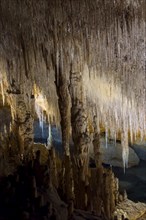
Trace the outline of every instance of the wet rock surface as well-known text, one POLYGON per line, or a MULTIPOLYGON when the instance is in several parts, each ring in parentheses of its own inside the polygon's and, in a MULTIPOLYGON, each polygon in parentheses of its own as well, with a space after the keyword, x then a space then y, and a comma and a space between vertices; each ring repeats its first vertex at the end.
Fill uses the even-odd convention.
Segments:
MULTIPOLYGON (((109 164, 113 166, 119 167, 123 167, 122 150, 122 146, 119 142, 117 143, 111 140, 112 141, 108 141, 107 146, 106 148, 106 141, 103 139, 101 139, 101 145, 100 150, 102 155, 102 159, 103 163, 109 164)), ((139 164, 139 158, 133 149, 129 147, 129 151, 128 166, 129 167, 135 166, 139 164)))
POLYGON ((128 198, 135 202, 139 202, 138 201, 146 203, 146 162, 144 161, 140 161, 139 165, 134 167, 128 168, 124 174, 123 168, 113 167, 113 170, 115 174, 119 179, 119 183, 121 191, 122 190, 126 190, 128 195, 128 198))
POLYGON ((146 162, 146 141, 136 141, 135 143, 131 145, 131 147, 136 153, 141 160, 145 160, 146 162))

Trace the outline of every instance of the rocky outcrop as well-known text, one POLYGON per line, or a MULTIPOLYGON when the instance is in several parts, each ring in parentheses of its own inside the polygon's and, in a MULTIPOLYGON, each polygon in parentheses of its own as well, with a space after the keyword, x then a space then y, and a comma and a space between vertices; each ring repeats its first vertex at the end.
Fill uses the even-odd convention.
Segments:
POLYGON ((131 147, 136 153, 141 160, 146 160, 146 141, 136 141, 135 143, 131 145, 131 147))
MULTIPOLYGON (((101 149, 100 147, 101 155, 103 163, 109 164, 113 166, 122 167, 123 167, 122 154, 122 147, 120 143, 116 143, 115 145, 114 141, 109 141, 106 149, 106 142, 103 138, 101 141, 101 149)), ((129 152, 128 167, 130 167, 135 166, 139 164, 139 159, 137 155, 132 148, 129 147, 129 152)))
POLYGON ((114 216, 117 216, 117 220, 121 220, 122 219, 122 215, 126 218, 130 220, 135 220, 142 219, 142 217, 146 212, 146 204, 138 202, 139 203, 135 203, 130 200, 127 199, 125 200, 116 207, 116 211, 114 212, 114 216))

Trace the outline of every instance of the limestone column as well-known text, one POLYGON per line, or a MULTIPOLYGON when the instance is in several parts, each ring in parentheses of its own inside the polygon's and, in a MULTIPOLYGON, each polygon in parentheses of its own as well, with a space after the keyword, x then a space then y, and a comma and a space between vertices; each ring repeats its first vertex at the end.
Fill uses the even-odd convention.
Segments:
POLYGON ((20 156, 24 157, 29 155, 32 154, 33 142, 33 118, 32 111, 30 108, 30 107, 24 98, 24 96, 20 94, 18 95, 12 95, 13 98, 11 100, 11 107, 13 115, 12 128, 13 136, 15 136, 15 140, 17 140, 17 144, 19 149, 20 155, 20 156))
POLYGON ((61 69, 61 67, 58 75, 58 79, 56 79, 56 87, 58 96, 59 112, 60 110, 61 121, 60 121, 62 133, 62 143, 65 155, 68 156, 70 155, 69 142, 70 144, 70 130, 71 126, 70 117, 70 95, 68 89, 68 84, 67 80, 65 76, 65 73, 62 73, 61 69))
POLYGON ((91 142, 91 140, 89 136, 87 126, 88 128, 87 122, 88 117, 87 116, 85 103, 82 85, 83 85, 82 79, 82 75, 80 71, 74 71, 72 68, 70 78, 70 90, 72 106, 71 109, 71 114, 72 132, 72 136, 74 144, 75 151, 74 164, 74 178, 77 183, 75 185, 75 195, 78 208, 80 208, 85 209, 87 204, 86 203, 86 190, 88 183, 88 166, 89 162, 88 157, 88 149, 91 142))
POLYGON ((92 122, 94 131, 93 134, 93 141, 92 141, 94 149, 94 153, 96 166, 97 167, 101 166, 102 161, 101 160, 100 145, 100 136, 97 126, 97 116, 95 113, 93 116, 93 124, 92 122))
POLYGON ((64 179, 63 183, 64 183, 62 187, 68 204, 68 207, 69 215, 71 215, 73 211, 73 184, 72 167, 70 155, 70 131, 71 127, 70 108, 70 96, 68 88, 68 84, 65 73, 61 71, 63 70, 61 68, 60 66, 59 71, 58 78, 56 78, 56 86, 58 97, 58 103, 60 112, 61 120, 60 125, 61 123, 62 139, 62 143, 64 152, 63 167, 63 179, 64 179))

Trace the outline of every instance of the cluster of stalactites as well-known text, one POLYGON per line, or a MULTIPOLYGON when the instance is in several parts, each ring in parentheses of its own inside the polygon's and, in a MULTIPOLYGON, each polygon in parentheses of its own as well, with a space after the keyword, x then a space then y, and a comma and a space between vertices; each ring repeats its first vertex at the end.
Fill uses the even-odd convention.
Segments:
MULTIPOLYGON (((49 1, 40 0, 37 3, 33 0, 28 4, 24 1, 15 1, 7 3, 3 0, 2 9, 3 22, 6 22, 1 32, 0 41, 3 40, 1 54, 4 51, 8 58, 13 56, 13 60, 9 64, 9 71, 8 76, 12 75, 15 80, 19 77, 20 84, 24 86, 24 92, 28 86, 24 80, 31 81, 35 80, 41 89, 35 96, 35 108, 41 125, 43 128, 44 115, 50 116, 54 115, 55 108, 54 107, 57 102, 57 97, 52 95, 53 88, 55 87, 53 74, 59 74, 61 68, 69 81, 70 72, 80 72, 83 76, 83 82, 85 90, 85 97, 87 100, 88 110, 92 113, 92 106, 95 106, 98 121, 97 122, 99 128, 101 123, 105 128, 107 138, 109 130, 116 139, 118 131, 130 132, 131 142, 139 131, 142 139, 146 131, 146 127, 145 123, 146 119, 146 86, 145 63, 145 11, 144 6, 145 0, 111 0, 77 1, 61 0, 49 1), (48 86, 50 89, 50 100, 48 100, 48 86), (10 8, 9 13, 6 8, 10 8), (8 20, 11 16, 11 21, 8 20), (9 32, 13 34, 8 35, 9 32), (12 66, 13 72, 11 71, 12 66)), ((123 150, 126 142, 129 135, 123 135, 123 150)), ((127 153, 123 153, 123 159, 127 153)))
MULTIPOLYGON (((98 120, 97 123, 100 131, 100 125, 105 126, 106 136, 106 140, 109 134, 116 139, 119 131, 125 135, 121 135, 123 150, 123 163, 125 168, 128 164, 128 153, 129 132, 131 143, 135 139, 137 134, 140 133, 142 140, 146 131, 146 110, 146 86, 145 63, 145 21, 143 17, 142 18, 143 12, 142 6, 143 2, 133 1, 124 1, 126 6, 119 8, 119 14, 115 14, 114 3, 116 8, 117 6, 114 0, 110 5, 108 0, 105 5, 98 1, 102 13, 109 4, 109 11, 103 15, 96 7, 97 13, 92 12, 88 17, 88 11, 85 17, 84 8, 79 3, 78 7, 71 2, 71 8, 72 18, 66 22, 67 15, 64 10, 67 6, 65 3, 59 6, 62 10, 58 9, 54 10, 58 19, 54 24, 55 61, 57 73, 59 75, 60 64, 61 62, 61 68, 68 79, 68 77, 70 72, 80 72, 83 77, 83 83, 85 91, 84 95, 87 101, 88 110, 92 112, 92 106, 95 106, 97 116, 98 120), (80 14, 80 17, 76 16, 77 18, 73 20, 75 14, 80 14), (141 7, 140 12, 135 10, 141 7), (102 15, 104 19, 101 19, 102 15)), ((89 5, 83 5, 89 7, 89 12, 93 4, 89 5)))
POLYGON ((35 111, 37 116, 39 120, 39 125, 41 129, 42 133, 42 137, 44 137, 44 124, 47 123, 49 124, 48 131, 47 147, 51 146, 52 141, 51 124, 56 123, 54 124, 58 124, 59 123, 58 119, 59 117, 58 113, 58 109, 56 105, 56 109, 53 108, 53 99, 52 102, 48 103, 48 101, 46 97, 40 89, 35 85, 34 84, 34 89, 35 107, 35 111))
MULTIPOLYGON (((100 133, 104 126, 105 131, 106 143, 109 136, 114 139, 115 137, 115 143, 118 138, 122 139, 121 142, 123 149, 123 154, 122 152, 123 162, 124 168, 128 166, 129 148, 128 143, 131 142, 131 143, 140 135, 141 140, 145 138, 146 130, 146 113, 145 96, 141 97, 142 102, 137 103, 137 100, 134 95, 133 97, 129 98, 125 91, 122 91, 122 89, 119 85, 115 83, 114 78, 107 79, 106 75, 90 77, 89 76, 87 65, 84 71, 84 89, 87 100, 87 104, 92 108, 87 109, 97 115, 97 126, 100 133), (119 132, 121 135, 119 137, 119 132)), ((143 87, 138 89, 144 89, 143 87)), ((128 83, 128 81, 124 83, 128 83)), ((141 86, 143 85, 138 85, 141 86)), ((107 148, 107 143, 106 146, 107 148)))

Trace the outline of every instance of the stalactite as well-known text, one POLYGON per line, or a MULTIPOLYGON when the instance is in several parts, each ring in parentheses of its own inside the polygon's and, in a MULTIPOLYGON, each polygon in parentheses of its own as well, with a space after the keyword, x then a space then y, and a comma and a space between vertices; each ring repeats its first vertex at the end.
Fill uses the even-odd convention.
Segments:
POLYGON ((125 173, 125 168, 128 168, 128 163, 129 153, 128 138, 128 132, 124 132, 126 131, 124 130, 121 135, 122 135, 121 139, 122 141, 121 145, 122 143, 122 155, 123 163, 124 171, 125 173))
POLYGON ((44 112, 42 111, 44 111, 43 107, 42 107, 39 105, 40 103, 39 104, 37 103, 42 101, 43 103, 43 96, 39 95, 35 100, 35 110, 39 120, 39 125, 42 131, 42 138, 44 135, 43 136, 44 128, 44 112))
POLYGON ((48 128, 48 132, 47 145, 46 147, 49 149, 52 147, 52 137, 51 124, 49 124, 48 128))
MULTIPOLYGON (((59 119, 60 117, 58 111, 58 106, 56 102, 56 109, 54 108, 55 106, 55 102, 58 100, 53 100, 54 103, 49 103, 46 96, 43 93, 37 86, 35 83, 34 87, 34 91, 35 107, 35 111, 39 120, 39 124, 42 130, 42 137, 43 135, 43 131, 44 123, 46 122, 53 123, 55 122, 57 126, 59 123, 59 119)), ((54 99, 54 96, 53 97, 54 99)))

